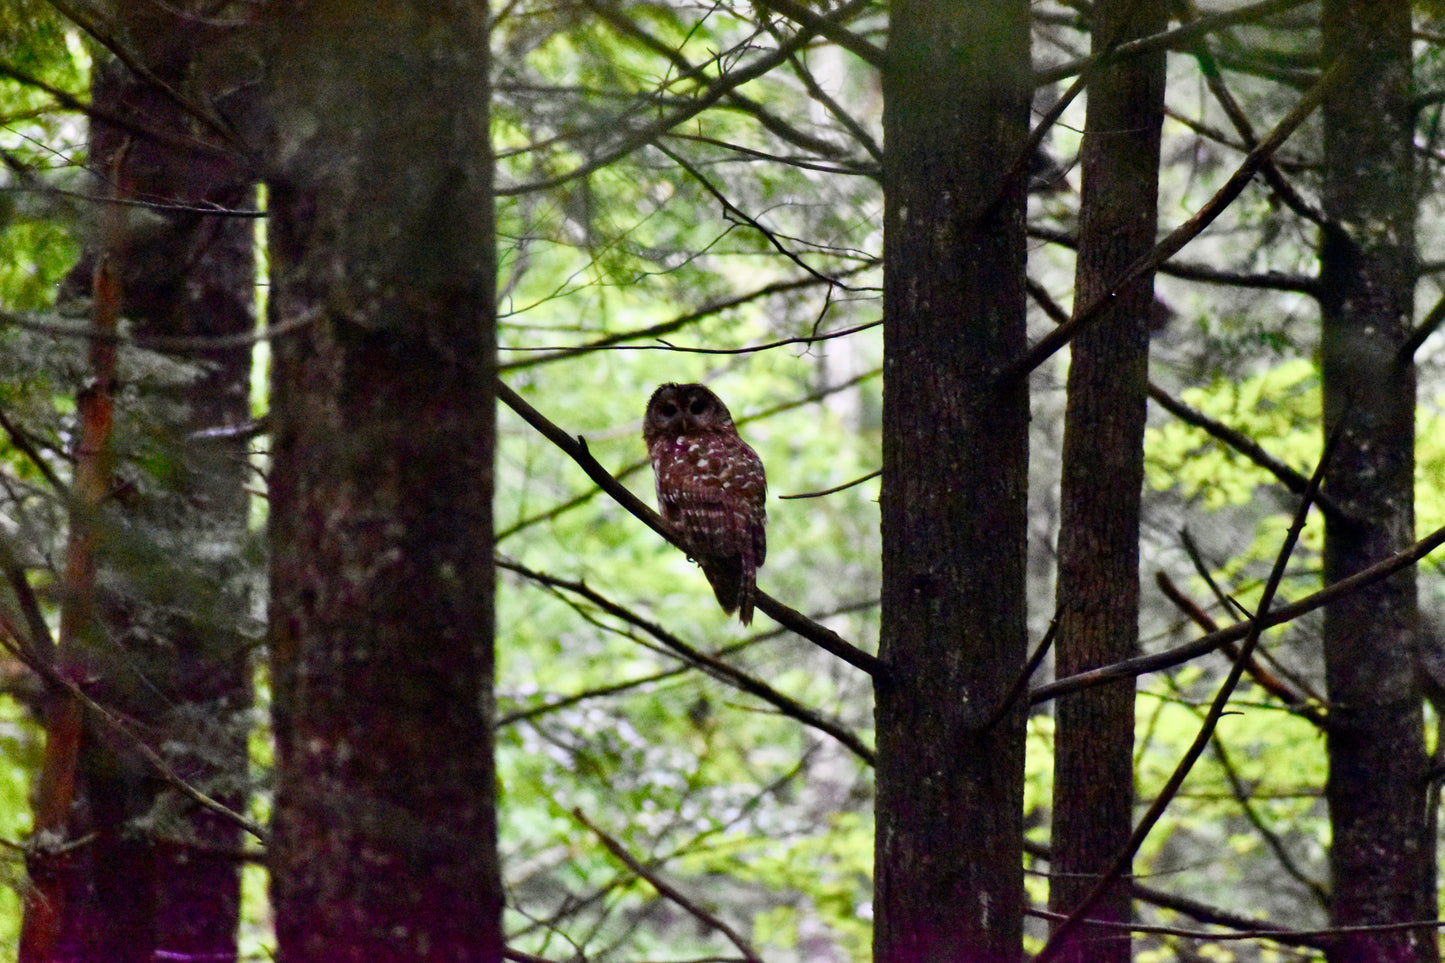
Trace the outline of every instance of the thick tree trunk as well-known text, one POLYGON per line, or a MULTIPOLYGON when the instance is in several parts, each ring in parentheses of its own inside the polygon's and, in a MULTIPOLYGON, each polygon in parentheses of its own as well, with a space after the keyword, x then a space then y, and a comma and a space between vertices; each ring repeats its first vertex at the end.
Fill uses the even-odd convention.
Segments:
MULTIPOLYGON (((239 437, 197 441, 194 431, 242 425, 249 417, 250 349, 201 352, 202 371, 176 385, 136 384, 150 432, 121 412, 120 491, 107 497, 98 531, 97 637, 76 654, 97 700, 123 714, 180 775, 236 811, 246 806, 251 692, 249 649, 242 631, 251 607, 241 576, 248 524, 246 443, 239 437), (136 474, 135 464, 163 466, 151 475, 136 474)), ((189 23, 171 9, 126 10, 130 50, 152 75, 150 80, 111 60, 98 61, 92 80, 93 101, 103 116, 126 118, 128 129, 93 119, 89 155, 92 168, 102 173, 96 193, 158 206, 101 210, 106 251, 134 334, 172 336, 245 334, 254 329, 254 220, 196 213, 203 206, 221 211, 254 206, 254 181, 242 158, 156 81, 220 115, 245 112, 248 97, 212 82, 218 38, 179 29, 189 23)), ((151 962, 159 952, 219 960, 235 957, 240 905, 240 831, 167 788, 134 746, 91 718, 84 731, 70 835, 92 837, 70 861, 58 952, 67 959, 151 962)), ((99 252, 91 250, 73 272, 73 291, 86 293, 99 252)))
MULTIPOLYGON (((1153 301, 1152 276, 1146 276, 1119 293, 1106 314, 1072 341, 1063 450, 1057 603, 1056 668, 1063 677, 1135 656, 1138 640, 1138 539, 1148 367, 1149 315, 1153 301)), ((1084 305, 1100 297, 1131 264, 1151 250, 1156 238, 1156 203, 1165 64, 1163 53, 1130 58, 1105 68, 1089 86, 1082 160, 1083 175, 1075 305, 1084 305)), ((1131 681, 1065 696, 1056 705, 1050 906, 1057 913, 1070 914, 1080 905, 1130 838, 1133 818, 1134 687, 1131 681)), ((1164 30, 1169 19, 1163 2, 1103 0, 1093 8, 1093 50, 1164 30)), ((1131 948, 1128 932, 1085 926, 1066 934, 1061 960, 1128 962, 1131 948)), ((1128 879, 1121 879, 1088 912, 1089 917, 1124 923, 1132 917, 1128 879)))
MULTIPOLYGON (((1324 115, 1324 210, 1335 225, 1324 232, 1322 259, 1322 368, 1325 432, 1340 437, 1327 473, 1327 489, 1349 518, 1327 524, 1324 580, 1340 580, 1404 547, 1414 539, 1413 501, 1415 374, 1413 363, 1396 355, 1409 330, 1413 302, 1415 189, 1412 155, 1411 12, 1406 0, 1326 0, 1323 9, 1326 54, 1355 56, 1350 76, 1327 98, 1324 115)), ((1414 569, 1407 569, 1327 607, 1323 629, 1329 703, 1327 796, 1332 820, 1333 924, 1375 924, 1435 918, 1433 817, 1427 810, 1427 766, 1420 694, 1415 677, 1418 619, 1414 569)), ((1434 930, 1354 934, 1337 941, 1328 957, 1338 963, 1438 960, 1434 930)))
POLYGON ((494 586, 491 504, 494 440, 495 328, 485 9, 481 5, 390 0, 364 5, 336 1, 272 6, 268 91, 275 127, 270 148, 272 321, 295 329, 275 340, 272 389, 271 609, 279 788, 270 859, 280 961, 499 960, 501 893, 497 860, 491 703, 494 586))
POLYGON ((934 0, 901 0, 893 6, 885 93, 885 362, 882 516, 883 566, 881 657, 888 673, 877 685, 878 764, 874 950, 877 963, 1016 961, 1021 954, 1022 864, 1023 703, 994 718, 1023 664, 1025 644, 1025 531, 1028 405, 1026 385, 997 386, 996 373, 1025 350, 1023 184, 1003 176, 1023 150, 1031 90, 1027 2, 1008 0, 962 4, 934 0))

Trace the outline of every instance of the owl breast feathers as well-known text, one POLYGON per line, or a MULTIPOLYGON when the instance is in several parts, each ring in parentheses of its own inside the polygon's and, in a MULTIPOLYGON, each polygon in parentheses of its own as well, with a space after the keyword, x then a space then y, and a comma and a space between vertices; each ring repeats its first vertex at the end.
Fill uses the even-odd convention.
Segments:
POLYGON ((681 532, 688 554, 699 563, 725 613, 737 611, 743 624, 750 624, 756 595, 756 573, 765 558, 765 473, 758 455, 739 437, 726 405, 702 384, 668 384, 658 387, 648 403, 643 430, 654 472, 660 513, 681 532))

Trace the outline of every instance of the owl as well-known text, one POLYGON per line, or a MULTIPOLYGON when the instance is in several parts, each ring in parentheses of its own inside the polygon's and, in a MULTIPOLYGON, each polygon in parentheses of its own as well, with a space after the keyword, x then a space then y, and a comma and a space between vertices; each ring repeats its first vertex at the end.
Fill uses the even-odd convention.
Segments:
POLYGON ((744 626, 751 623, 756 592, 756 573, 765 558, 765 472, 758 455, 739 436, 726 405, 704 385, 667 383, 658 387, 649 400, 642 430, 654 472, 660 513, 681 532, 688 555, 699 563, 725 613, 737 611, 744 626))

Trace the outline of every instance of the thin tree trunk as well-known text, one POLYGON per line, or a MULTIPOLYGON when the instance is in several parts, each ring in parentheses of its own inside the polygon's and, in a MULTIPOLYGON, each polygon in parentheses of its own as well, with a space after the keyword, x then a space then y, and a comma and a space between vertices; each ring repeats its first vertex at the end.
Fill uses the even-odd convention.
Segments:
POLYGON ((885 362, 882 513, 883 565, 881 656, 887 675, 877 683, 877 824, 874 958, 879 963, 953 960, 986 963, 1018 960, 1021 954, 1022 866, 1023 703, 994 718, 1023 664, 1025 644, 1025 530, 1028 410, 1026 385, 996 386, 997 371, 1025 350, 1023 184, 1004 175, 1023 151, 1031 89, 1027 4, 1019 0, 961 4, 931 0, 901 0, 892 7, 888 68, 885 72, 885 362))
MULTIPOLYGON (((1066 676, 1126 659, 1138 653, 1138 544, 1148 366, 1149 316, 1153 299, 1152 276, 1146 276, 1119 293, 1107 313, 1072 341, 1064 431, 1057 597, 1056 673, 1066 676)), ((1156 235, 1156 204, 1165 65, 1163 52, 1122 60, 1104 69, 1089 86, 1082 160, 1083 176, 1075 303, 1082 306, 1100 297, 1129 266, 1152 249, 1156 235)), ((1050 906, 1056 913, 1069 914, 1078 907, 1130 838, 1133 818, 1134 687, 1131 681, 1065 696, 1056 705, 1050 906)), ((1163 30, 1169 22, 1164 4, 1147 0, 1101 0, 1092 10, 1093 51, 1163 30)), ((1126 931, 1083 926, 1066 935, 1061 960, 1128 963, 1132 944, 1126 931)), ((1131 918, 1130 880, 1121 878, 1089 911, 1089 917, 1123 923, 1131 918)))
POLYGON ((495 328, 485 9, 482 5, 391 0, 364 5, 325 0, 271 7, 268 94, 275 126, 270 147, 272 322, 297 327, 274 342, 272 393, 271 626, 278 765, 274 834, 269 850, 280 961, 500 960, 502 953, 491 708, 494 580, 491 503, 494 442, 495 328))
MULTIPOLYGON (((1409 331, 1413 300, 1415 189, 1412 155, 1411 10, 1406 0, 1326 0, 1323 6, 1325 54, 1354 56, 1350 75, 1325 101, 1323 209, 1334 225, 1324 231, 1321 261, 1324 431, 1340 438, 1327 475, 1327 490, 1349 517, 1327 523, 1325 552, 1326 583, 1349 576, 1413 541, 1415 372, 1413 362, 1396 356, 1409 331)), ((1427 784, 1421 697, 1414 674, 1419 627, 1413 567, 1326 607, 1323 632, 1329 703, 1327 795, 1333 830, 1331 919, 1337 925, 1377 924, 1435 918, 1433 816, 1426 811, 1427 784)), ((1335 963, 1438 960, 1434 929, 1354 934, 1336 941, 1328 956, 1335 963)))
MULTIPOLYGON (((93 521, 101 588, 95 593, 92 632, 68 659, 83 668, 92 695, 122 716, 178 773, 233 809, 244 810, 247 796, 250 664, 242 628, 251 608, 242 576, 248 521, 245 440, 193 441, 195 430, 240 425, 249 417, 250 350, 246 348, 186 358, 205 367, 176 384, 131 384, 147 414, 149 433, 122 412, 116 429, 144 452, 122 450, 117 475, 102 478, 104 511, 93 521), (152 474, 137 473, 136 464, 161 466, 152 474)), ((102 250, 88 252, 72 274, 71 290, 80 291, 88 278, 109 271, 124 315, 137 335, 241 335, 254 329, 254 224, 250 219, 194 213, 204 206, 221 211, 254 206, 254 180, 241 156, 182 101, 237 118, 249 102, 231 83, 218 84, 212 71, 225 36, 178 29, 191 22, 173 9, 126 9, 128 49, 150 75, 145 78, 113 60, 99 59, 92 77, 92 99, 103 116, 126 118, 128 127, 92 121, 89 158, 102 194, 158 205, 154 208, 102 207, 102 250)), ((169 791, 132 744, 92 718, 85 726, 68 834, 91 839, 72 854, 58 950, 65 958, 96 961, 153 960, 159 951, 216 960, 235 957, 240 908, 240 830, 169 791)))

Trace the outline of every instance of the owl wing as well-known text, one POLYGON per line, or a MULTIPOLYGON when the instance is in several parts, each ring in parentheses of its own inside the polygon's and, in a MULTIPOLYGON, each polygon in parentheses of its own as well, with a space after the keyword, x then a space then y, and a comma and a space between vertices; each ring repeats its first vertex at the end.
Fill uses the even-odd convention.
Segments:
POLYGON ((762 465, 755 452, 734 433, 709 432, 676 439, 675 443, 659 445, 653 456, 659 506, 664 517, 675 524, 686 540, 688 553, 703 567, 720 605, 729 613, 738 609, 745 624, 751 621, 756 571, 765 553, 765 479, 762 465))

